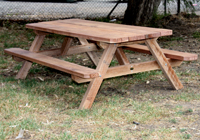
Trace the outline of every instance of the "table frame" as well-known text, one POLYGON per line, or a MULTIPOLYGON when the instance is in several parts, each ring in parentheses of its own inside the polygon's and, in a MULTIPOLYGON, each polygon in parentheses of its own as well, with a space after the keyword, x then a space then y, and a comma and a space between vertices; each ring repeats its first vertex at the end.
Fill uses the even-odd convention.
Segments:
MULTIPOLYGON (((141 64, 138 64, 138 72, 144 71, 148 71, 154 69, 161 69, 166 77, 173 88, 177 90, 183 88, 183 86, 172 68, 171 64, 176 65, 180 65, 182 61, 176 60, 175 59, 173 63, 166 58, 157 42, 157 38, 151 38, 153 39, 148 39, 140 41, 136 41, 123 43, 109 43, 99 42, 98 45, 99 46, 104 49, 103 53, 100 59, 99 59, 94 51, 89 52, 86 50, 87 55, 89 56, 93 63, 97 66, 96 69, 99 73, 99 77, 98 77, 91 79, 86 79, 82 78, 72 75, 72 79, 79 79, 80 82, 81 80, 84 82, 90 81, 89 85, 80 105, 79 109, 87 109, 91 108, 92 105, 100 87, 102 83, 102 82, 105 78, 116 77, 115 68, 112 70, 109 69, 109 66, 114 56, 115 55, 121 67, 120 67, 122 71, 131 65, 126 56, 121 46, 123 46, 127 44, 134 44, 143 43, 143 42, 147 45, 149 49, 156 61, 152 61, 141 64)), ((40 49, 45 37, 48 33, 41 31, 35 30, 36 36, 29 50, 29 51, 38 53, 40 49)), ((24 62, 16 77, 18 79, 25 79, 32 64, 32 62, 28 61, 24 61, 24 62)), ((67 55, 70 49, 72 40, 74 40, 70 37, 65 37, 61 47, 60 52, 59 52, 61 56, 67 55)), ((82 38, 78 38, 80 42, 84 47, 84 45, 88 45, 90 44, 87 40, 87 39, 82 38)), ((123 71, 122 74, 119 72, 118 76, 123 75, 123 71)), ((125 72, 127 74, 132 72, 126 72, 125 72)), ((53 56, 54 53, 51 52, 53 56)), ((129 70, 130 71, 132 70, 128 68, 129 70)))

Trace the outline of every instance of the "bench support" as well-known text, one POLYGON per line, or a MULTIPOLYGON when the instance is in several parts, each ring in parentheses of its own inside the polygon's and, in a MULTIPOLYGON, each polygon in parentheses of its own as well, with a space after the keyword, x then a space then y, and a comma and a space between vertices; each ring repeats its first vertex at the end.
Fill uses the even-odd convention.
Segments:
MULTIPOLYGON (((88 56, 95 65, 97 66, 99 62, 99 59, 96 53, 97 52, 92 51, 90 52, 86 52, 88 56)), ((78 38, 81 44, 84 45, 88 45, 89 43, 86 39, 80 38, 78 38)))
MULTIPOLYGON (((154 70, 160 70, 160 67, 156 61, 149 61, 147 62, 143 62, 130 64, 117 66, 113 67, 110 67, 107 71, 107 72, 104 77, 104 79, 106 79, 116 77, 132 74, 137 73, 149 71, 154 70)), ((84 83, 89 82, 93 79, 87 79, 83 78, 73 75, 71 76, 74 81, 78 83, 84 83)), ((180 66, 183 61, 179 60, 169 59, 168 57, 168 62, 170 63, 172 67, 180 66)))
POLYGON ((122 48, 120 47, 121 48, 117 48, 115 55, 117 59, 119 64, 121 65, 125 65, 130 64, 130 63, 124 52, 122 48))
MULTIPOLYGON (((34 52, 38 52, 44 40, 46 33, 44 33, 40 31, 37 32, 36 30, 35 32, 37 35, 34 40, 29 50, 29 51, 34 52)), ((24 62, 16 77, 16 79, 25 79, 28 73, 28 72, 32 65, 32 62, 26 61, 24 61, 24 62)))
POLYGON ((156 40, 157 39, 147 39, 149 40, 145 40, 147 41, 145 42, 149 49, 152 54, 160 67, 163 72, 165 76, 173 87, 173 88, 177 90, 183 88, 183 86, 180 81, 179 79, 172 68, 170 64, 161 50, 161 49, 158 44, 156 40))
POLYGON ((110 44, 110 46, 104 50, 103 54, 100 60, 96 69, 100 73, 100 77, 94 78, 90 83, 84 96, 80 106, 79 109, 87 109, 91 108, 92 105, 99 89, 106 73, 113 57, 117 48, 115 44, 110 44))
POLYGON ((65 36, 63 43, 62 42, 61 52, 61 56, 62 56, 66 55, 71 46, 71 44, 73 40, 72 38, 66 37, 65 36))

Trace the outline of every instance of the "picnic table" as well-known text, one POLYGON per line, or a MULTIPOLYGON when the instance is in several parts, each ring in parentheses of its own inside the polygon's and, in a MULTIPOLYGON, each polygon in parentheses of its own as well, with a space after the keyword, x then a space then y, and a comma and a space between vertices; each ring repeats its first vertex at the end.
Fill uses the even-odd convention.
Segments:
POLYGON ((191 61, 196 60, 198 56, 195 54, 171 50, 161 49, 157 42, 158 37, 172 35, 172 30, 155 28, 125 25, 116 24, 77 19, 68 19, 66 20, 61 20, 42 22, 26 24, 26 28, 34 29, 36 36, 29 50, 29 51, 18 48, 13 48, 5 49, 5 52, 14 56, 15 60, 24 61, 23 64, 16 77, 18 79, 25 79, 33 62, 65 72, 71 74, 73 80, 79 83, 90 82, 79 108, 82 109, 86 109, 91 108, 96 95, 104 79, 114 77, 120 76, 153 70, 161 69, 172 87, 177 90, 183 88, 183 86, 171 66, 177 66, 181 65, 182 61, 191 61), (89 68, 84 66, 65 61, 53 56, 61 56, 73 54, 77 54, 78 53, 87 53, 91 60, 96 65, 96 69, 89 68), (61 47, 57 49, 44 50, 40 51, 41 46, 45 36, 50 33, 64 35, 65 37, 61 47), (156 61, 151 61, 131 64, 123 50, 125 49, 143 53, 152 54, 156 61), (113 67, 109 67, 114 56, 116 57, 120 65, 113 67), (70 46, 74 37, 78 38, 81 44, 76 46, 70 46), (104 50, 100 59, 96 53, 100 48, 104 50))

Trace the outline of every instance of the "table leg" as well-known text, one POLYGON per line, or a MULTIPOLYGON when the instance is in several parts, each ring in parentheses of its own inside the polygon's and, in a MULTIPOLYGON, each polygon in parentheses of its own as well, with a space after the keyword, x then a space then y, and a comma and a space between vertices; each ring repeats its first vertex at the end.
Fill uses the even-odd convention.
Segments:
MULTIPOLYGON (((97 66, 99 62, 99 59, 96 53, 97 52, 87 52, 87 54, 94 64, 97 66)), ((78 38, 80 42, 82 45, 86 45, 89 44, 87 40, 82 38, 78 38)))
MULTIPOLYGON (((42 44, 45 37, 45 34, 38 34, 40 33, 39 31, 35 38, 29 50, 29 51, 34 52, 38 52, 42 44)), ((32 65, 32 62, 26 61, 25 61, 24 62, 16 77, 16 79, 25 79, 28 73, 28 72, 32 65)))
POLYGON ((121 65, 125 65, 130 64, 130 63, 124 52, 122 48, 120 47, 121 48, 117 48, 115 55, 117 59, 119 64, 121 65))
POLYGON ((73 39, 68 37, 65 37, 63 43, 62 42, 61 52, 61 56, 62 56, 66 55, 70 47, 71 47, 71 42, 72 44, 73 39))
POLYGON ((104 51, 102 56, 96 69, 98 70, 101 76, 93 79, 92 80, 90 83, 84 96, 80 106, 79 109, 87 109, 91 108, 91 107, 93 103, 97 93, 99 89, 104 78, 104 76, 106 73, 113 57, 117 48, 116 45, 112 44, 110 44, 109 47, 107 47, 104 51))
POLYGON ((155 38, 153 39, 149 39, 145 41, 147 42, 145 42, 149 49, 152 54, 160 67, 163 72, 165 76, 173 87, 173 88, 177 90, 183 88, 183 86, 180 81, 179 79, 172 68, 170 64, 163 53, 162 52, 160 47, 157 42, 155 38))

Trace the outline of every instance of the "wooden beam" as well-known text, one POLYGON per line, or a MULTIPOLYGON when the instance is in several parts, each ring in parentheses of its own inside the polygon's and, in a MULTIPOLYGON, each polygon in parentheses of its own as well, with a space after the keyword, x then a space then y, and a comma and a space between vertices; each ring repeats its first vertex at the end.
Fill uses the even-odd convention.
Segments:
MULTIPOLYGON (((44 32, 35 31, 37 34, 29 50, 29 51, 34 52, 38 52, 44 40, 46 34, 42 33, 44 32)), ((27 75, 30 68, 31 68, 32 62, 26 61, 25 60, 21 68, 16 76, 16 79, 25 79, 27 75)))
MULTIPOLYGON (((92 52, 86 52, 89 57, 93 63, 97 66, 99 62, 99 59, 96 53, 97 52, 90 51, 92 52)), ((78 38, 81 44, 84 45, 88 45, 89 43, 86 39, 82 38, 78 38)))
MULTIPOLYGON (((116 77, 132 74, 137 73, 149 71, 154 70, 159 70, 160 68, 156 61, 150 61, 148 62, 144 62, 131 64, 119 66, 117 66, 109 68, 105 76, 104 75, 104 79, 116 77)), ((93 79, 86 79, 72 75, 72 79, 76 82, 79 83, 83 83, 91 81, 93 79)), ((180 66, 182 62, 183 61, 171 59, 168 59, 168 60, 171 65, 171 66, 175 67, 176 66, 180 66)))
POLYGON ((119 64, 121 65, 125 65, 130 64, 130 63, 124 52, 122 48, 120 47, 121 48, 117 48, 115 55, 117 59, 119 64))
POLYGON ((110 46, 104 50, 103 54, 100 60, 96 69, 100 73, 100 77, 94 78, 90 83, 84 96, 80 105, 79 109, 87 109, 91 108, 91 107, 93 103, 97 93, 99 89, 104 78, 104 76, 106 73, 111 61, 117 48, 114 44, 110 44, 110 46))
MULTIPOLYGON (((169 58, 185 61, 191 61, 196 60, 198 59, 198 55, 196 54, 184 52, 174 51, 176 50, 161 49, 164 54, 167 58, 169 58)), ((131 45, 127 45, 124 47, 123 47, 124 49, 133 51, 142 53, 151 54, 151 53, 147 46, 143 45, 135 44, 131 45)))
POLYGON ((147 41, 146 39, 146 44, 154 57, 164 74, 165 76, 173 87, 173 88, 177 90, 183 88, 183 86, 180 81, 176 74, 175 73, 167 59, 163 53, 156 40, 157 39, 148 39, 147 41))
POLYGON ((50 34, 50 33, 37 30, 34 30, 34 33, 37 35, 46 35, 50 34))
MULTIPOLYGON (((93 43, 91 43, 87 45, 79 45, 70 47, 67 53, 67 55, 76 54, 87 52, 93 51, 97 51, 98 50, 97 46, 93 43)), ((59 56, 61 53, 61 49, 59 48, 55 49, 53 49, 40 51, 37 53, 39 53, 49 56, 59 56)), ((19 62, 24 61, 24 59, 18 58, 14 56, 13 57, 14 60, 19 62)))
POLYGON ((71 44, 73 40, 73 39, 69 37, 65 37, 62 44, 61 51, 61 56, 62 56, 66 55, 71 46, 71 44))
POLYGON ((28 61, 35 62, 42 65, 55 69, 68 73, 74 75, 84 78, 92 78, 99 77, 99 72, 96 70, 86 67, 72 63, 62 60, 48 56, 37 53, 32 52, 18 48, 11 48, 9 49, 4 49, 5 53, 7 53, 11 55, 13 55, 26 60, 28 61))
MULTIPOLYGON (((120 47, 130 45, 137 44, 141 44, 145 43, 145 40, 140 40, 142 41, 134 41, 121 43, 117 43, 117 47, 120 47)), ((108 47, 109 45, 109 43, 101 42, 97 42, 97 44, 100 48, 104 49, 108 47)))

